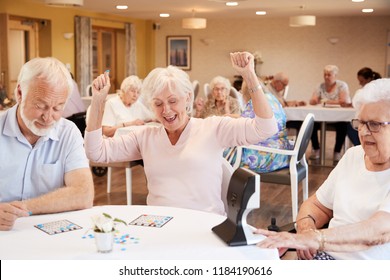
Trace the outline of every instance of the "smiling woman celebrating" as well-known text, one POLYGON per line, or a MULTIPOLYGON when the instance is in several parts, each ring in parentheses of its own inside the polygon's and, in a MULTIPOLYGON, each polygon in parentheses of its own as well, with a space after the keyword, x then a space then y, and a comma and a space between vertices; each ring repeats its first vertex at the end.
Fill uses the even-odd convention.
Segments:
POLYGON ((271 136, 277 132, 277 125, 271 109, 260 86, 254 70, 253 56, 249 52, 231 53, 232 65, 245 79, 251 89, 251 95, 256 116, 254 119, 222 117, 211 117, 206 119, 190 118, 194 97, 192 84, 187 73, 173 66, 154 69, 144 80, 142 90, 146 102, 154 113, 155 117, 162 125, 161 127, 139 126, 128 134, 119 138, 103 139, 101 135, 101 122, 105 99, 110 87, 108 73, 102 74, 94 80, 92 89, 93 95, 89 120, 86 128, 85 144, 87 155, 92 161, 99 162, 130 161, 143 159, 148 188, 147 205, 171 206, 194 209, 222 214, 226 213, 221 196, 222 172, 222 155, 224 148, 239 145, 254 144, 271 136))

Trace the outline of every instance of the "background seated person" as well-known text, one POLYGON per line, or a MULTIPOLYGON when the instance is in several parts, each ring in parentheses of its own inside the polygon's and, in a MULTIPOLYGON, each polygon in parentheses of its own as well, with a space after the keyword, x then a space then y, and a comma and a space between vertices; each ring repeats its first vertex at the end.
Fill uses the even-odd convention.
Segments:
MULTIPOLYGON (((285 91, 289 83, 289 79, 287 75, 283 72, 279 72, 274 75, 275 76, 269 76, 271 77, 268 81, 267 85, 266 85, 268 90, 275 96, 283 107, 291 107, 306 106, 306 102, 305 101, 301 101, 293 100, 287 101, 285 98, 285 91)), ((288 128, 292 128, 296 130, 296 134, 298 134, 301 126, 302 125, 302 121, 286 121, 288 122, 284 125, 288 128)))
POLYGON ((303 203, 298 214, 296 224, 297 234, 283 232, 277 233, 258 229, 257 233, 265 234, 268 238, 258 244, 262 248, 296 248, 299 259, 375 259, 390 260, 390 129, 390 79, 379 79, 368 84, 356 94, 353 102, 358 114, 358 119, 352 121, 352 126, 358 130, 361 145, 349 148, 346 153, 314 195, 303 203), (321 229, 328 221, 330 226, 326 229, 321 229))
POLYGON ((148 191, 147 204, 154 205, 186 208, 215 213, 225 215, 224 203, 221 197, 222 173, 222 156, 224 148, 240 145, 255 144, 277 133, 277 125, 271 109, 258 82, 254 69, 254 56, 247 52, 239 52, 230 54, 233 67, 242 75, 250 86, 253 108, 256 115, 254 119, 217 116, 206 118, 190 118, 191 114, 194 96, 192 83, 187 73, 174 66, 153 69, 144 80, 142 90, 147 105, 152 109, 156 118, 162 125, 158 127, 152 126, 140 126, 125 135, 109 139, 102 137, 101 128, 102 113, 100 109, 105 100, 110 87, 110 79, 107 73, 99 75, 92 83, 92 98, 90 114, 88 120, 85 138, 85 146, 87 155, 92 161, 101 162, 129 161, 143 159, 148 191))
POLYGON ((121 85, 118 95, 106 101, 102 124, 103 134, 108 137, 113 137, 118 128, 135 125, 143 125, 147 122, 150 122, 154 118, 152 114, 141 101, 138 100, 141 92, 142 82, 137 76, 133 75, 124 79, 121 85))
MULTIPOLYGON (((361 87, 363 87, 368 83, 374 80, 382 78, 381 77, 381 75, 377 72, 374 71, 370 68, 366 67, 364 67, 357 72, 357 78, 361 87)), ((358 136, 358 132, 352 128, 351 124, 348 124, 347 130, 347 134, 353 145, 360 145, 360 141, 358 136)), ((348 104, 349 106, 347 107, 352 107, 352 104, 348 104)))
POLYGON ((73 82, 69 72, 61 62, 54 58, 34 58, 22 66, 15 90, 15 97, 17 104, 5 112, 0 118, 0 143, 1 151, 0 172, 0 230, 11 230, 17 218, 35 214, 54 213, 82 209, 92 207, 94 194, 93 183, 88 161, 86 157, 81 134, 75 124, 61 117, 67 100, 73 89, 73 82))
POLYGON ((273 94, 278 100, 283 107, 288 107, 305 106, 307 102, 303 101, 295 101, 297 100, 288 101, 286 100, 284 95, 289 83, 289 79, 287 75, 286 74, 282 72, 278 72, 273 76, 267 84, 266 87, 267 87, 269 92, 273 94))
MULTIPOLYGON (((290 166, 289 165, 289 157, 285 155, 276 154, 263 152, 255 150, 244 148, 242 152, 242 157, 240 167, 248 168, 258 173, 270 172, 276 170, 290 166)), ((266 98, 272 110, 277 121, 278 128, 278 132, 272 136, 256 144, 256 145, 279 149, 293 149, 293 145, 289 141, 287 137, 286 120, 286 115, 281 105, 276 97, 269 92, 267 92, 267 88, 263 88, 265 93, 266 98)), ((255 116, 252 103, 246 82, 244 81, 241 88, 241 92, 243 95, 243 99, 246 103, 245 108, 240 117, 250 118, 254 118, 255 116)), ((224 156, 229 152, 229 148, 224 152, 224 156)), ((233 157, 233 164, 235 160, 233 157)))
POLYGON ((232 114, 240 114, 241 112, 239 101, 235 98, 230 95, 230 89, 231 85, 229 80, 221 76, 215 76, 210 83, 211 92, 208 96, 206 101, 204 103, 201 99, 197 99, 196 109, 197 109, 195 117, 204 118, 211 116, 222 116, 232 114))
MULTIPOLYGON (((343 106, 349 103, 351 103, 351 99, 348 86, 346 82, 336 79, 337 75, 339 71, 338 67, 334 65, 325 66, 323 74, 324 80, 314 92, 310 100, 310 105, 323 104, 337 104, 343 106)), ((347 122, 336 122, 332 124, 336 127, 336 140, 334 148, 334 161, 340 160, 341 156, 341 150, 345 140, 347 128, 347 122)), ((309 159, 318 159, 320 156, 320 147, 318 137, 318 131, 320 128, 320 124, 316 121, 313 131, 311 139, 312 143, 312 153, 309 159)))
POLYGON ((83 135, 86 127, 86 119, 85 121, 86 114, 86 110, 77 85, 72 74, 73 73, 70 73, 73 83, 73 89, 65 105, 62 116, 75 123, 83 135))

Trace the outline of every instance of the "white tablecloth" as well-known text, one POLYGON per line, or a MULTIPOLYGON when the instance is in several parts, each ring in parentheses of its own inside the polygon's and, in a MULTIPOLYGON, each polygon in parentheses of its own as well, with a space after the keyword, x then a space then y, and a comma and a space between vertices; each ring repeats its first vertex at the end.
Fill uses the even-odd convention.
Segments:
POLYGON ((284 107, 287 116, 287 120, 304 120, 308 113, 313 113, 315 117, 315 121, 320 122, 335 122, 344 121, 348 122, 355 117, 356 113, 356 109, 352 108, 338 107, 340 106, 330 107, 325 107, 321 105, 307 105, 309 106, 291 107, 284 107))
MULTIPOLYGON (((114 137, 122 136, 123 135, 127 134, 132 130, 135 128, 140 127, 138 126, 129 126, 125 127, 122 127, 117 129, 114 135, 114 137)), ((161 124, 156 122, 149 122, 144 125, 149 126, 157 126, 155 127, 161 126, 161 124)))
POLYGON ((321 149, 320 162, 324 167, 325 163, 326 137, 326 123, 331 122, 349 122, 356 117, 356 109, 349 107, 349 108, 337 106, 333 106, 311 105, 295 107, 284 107, 288 121, 303 121, 307 115, 307 114, 312 113, 314 114, 314 120, 317 122, 321 122, 321 143, 320 141, 321 149))
POLYGON ((32 216, 18 219, 12 231, 0 231, 0 260, 21 259, 112 259, 163 260, 201 260, 224 259, 255 259, 263 260, 278 259, 277 249, 261 249, 253 245, 248 246, 230 247, 219 238, 211 229, 222 222, 226 217, 215 214, 186 209, 167 207, 139 206, 101 206, 86 210, 54 214, 32 216), (130 225, 126 226, 122 225, 118 227, 120 236, 127 234, 132 238, 139 238, 138 243, 114 244, 113 252, 105 254, 96 252, 95 239, 88 237, 87 230, 92 226, 91 217, 104 212, 123 220, 129 223, 143 214, 170 216, 174 217, 161 228, 130 225), (34 225, 55 221, 66 219, 82 227, 82 229, 53 235, 48 234, 34 227, 34 225))

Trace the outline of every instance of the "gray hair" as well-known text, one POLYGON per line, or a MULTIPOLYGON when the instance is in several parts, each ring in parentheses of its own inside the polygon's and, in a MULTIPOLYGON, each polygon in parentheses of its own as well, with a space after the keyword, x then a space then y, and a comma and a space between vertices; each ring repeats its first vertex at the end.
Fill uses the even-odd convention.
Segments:
POLYGON ((211 91, 215 86, 217 84, 223 84, 229 92, 230 90, 231 84, 229 80, 227 78, 220 76, 216 76, 211 80, 210 85, 209 84, 211 91))
POLYGON ((17 101, 18 86, 20 86, 20 89, 24 98, 27 96, 31 83, 38 79, 45 81, 50 87, 55 88, 67 88, 68 98, 73 89, 73 81, 70 73, 63 63, 57 59, 53 57, 48 57, 44 58, 34 58, 29 61, 23 65, 20 71, 18 78, 17 85, 14 91, 15 97, 17 101))
POLYGON ((135 90, 140 91, 142 87, 142 82, 139 78, 138 76, 132 75, 123 80, 121 84, 120 90, 124 93, 132 89, 135 90))
POLYGON ((327 65, 324 67, 324 71, 328 72, 332 72, 333 74, 337 75, 339 71, 339 68, 335 65, 327 65))
POLYGON ((187 97, 188 95, 190 98, 190 104, 187 104, 186 109, 187 113, 191 114, 193 106, 194 97, 194 93, 192 83, 189 78, 188 74, 182 70, 174 66, 171 65, 165 68, 156 68, 150 72, 144 80, 142 88, 142 92, 145 101, 151 110, 151 102, 153 98, 161 93, 164 89, 168 87, 169 91, 174 92, 181 96, 187 97))
POLYGON ((276 73, 273 77, 273 80, 278 81, 280 81, 284 83, 284 84, 288 84, 289 83, 289 79, 287 75, 286 74, 282 72, 280 72, 276 73))
POLYGON ((383 78, 381 79, 373 80, 357 91, 353 99, 353 105, 359 112, 362 105, 370 103, 380 102, 381 101, 390 102, 390 78, 383 78))

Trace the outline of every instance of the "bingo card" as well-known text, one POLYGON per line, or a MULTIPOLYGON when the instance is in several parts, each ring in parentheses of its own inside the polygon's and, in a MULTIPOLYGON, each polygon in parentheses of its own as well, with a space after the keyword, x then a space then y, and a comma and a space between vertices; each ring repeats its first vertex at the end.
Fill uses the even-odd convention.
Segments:
POLYGON ((163 226, 173 218, 174 217, 168 216, 164 216, 152 215, 145 214, 141 215, 137 218, 128 224, 131 225, 135 225, 149 227, 155 227, 160 228, 163 226))

